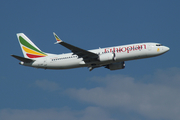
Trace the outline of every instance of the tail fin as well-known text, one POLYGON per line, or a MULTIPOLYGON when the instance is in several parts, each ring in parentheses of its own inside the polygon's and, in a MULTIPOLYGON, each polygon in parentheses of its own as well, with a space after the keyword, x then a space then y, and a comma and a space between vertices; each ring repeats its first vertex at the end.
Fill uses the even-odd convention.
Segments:
POLYGON ((47 56, 47 54, 41 51, 24 33, 19 33, 18 32, 17 37, 19 41, 19 43, 23 52, 24 57, 27 58, 36 58, 43 57, 47 56))

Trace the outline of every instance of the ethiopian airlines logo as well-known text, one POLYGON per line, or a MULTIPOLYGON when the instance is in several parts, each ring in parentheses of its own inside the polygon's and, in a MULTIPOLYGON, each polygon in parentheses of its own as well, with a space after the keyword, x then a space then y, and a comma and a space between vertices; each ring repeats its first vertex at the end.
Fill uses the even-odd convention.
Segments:
POLYGON ((144 44, 140 45, 135 45, 129 46, 125 47, 127 46, 123 47, 119 47, 109 48, 105 48, 105 52, 104 50, 105 54, 107 52, 125 52, 129 53, 130 51, 134 51, 139 50, 146 49, 146 45, 144 44))
POLYGON ((24 41, 24 37, 23 39, 20 35, 19 38, 19 40, 22 45, 22 49, 26 52, 26 55, 30 58, 35 58, 44 57, 48 55, 46 54, 40 50, 38 49, 36 48, 38 47, 35 47, 25 40, 24 41))
POLYGON ((61 42, 60 38, 55 34, 55 37, 58 42, 61 42))

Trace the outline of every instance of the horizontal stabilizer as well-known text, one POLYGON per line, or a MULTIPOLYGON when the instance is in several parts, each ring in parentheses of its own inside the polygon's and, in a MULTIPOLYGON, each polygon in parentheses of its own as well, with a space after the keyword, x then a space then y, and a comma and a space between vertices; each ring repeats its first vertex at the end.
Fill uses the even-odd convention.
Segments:
POLYGON ((35 61, 35 60, 30 59, 22 57, 15 55, 10 55, 13 57, 21 61, 28 63, 35 61))

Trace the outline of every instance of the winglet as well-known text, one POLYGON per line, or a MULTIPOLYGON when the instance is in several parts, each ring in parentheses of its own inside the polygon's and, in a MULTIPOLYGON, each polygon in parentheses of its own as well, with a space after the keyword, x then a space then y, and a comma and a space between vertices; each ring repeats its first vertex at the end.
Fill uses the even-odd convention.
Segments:
POLYGON ((63 42, 57 35, 53 32, 55 38, 57 42, 54 44, 57 44, 63 42))

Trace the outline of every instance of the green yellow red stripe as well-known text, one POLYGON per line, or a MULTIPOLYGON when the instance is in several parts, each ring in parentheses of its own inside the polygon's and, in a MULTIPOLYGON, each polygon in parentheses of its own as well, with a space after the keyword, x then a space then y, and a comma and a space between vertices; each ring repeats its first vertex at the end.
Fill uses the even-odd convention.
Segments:
POLYGON ((55 36, 56 40, 60 42, 61 42, 61 40, 56 34, 55 36))
POLYGON ((26 53, 26 55, 30 58, 34 58, 45 57, 43 56, 35 55, 26 53))
POLYGON ((35 55, 45 56, 47 56, 43 54, 30 49, 24 46, 22 46, 23 50, 27 53, 35 55))
POLYGON ((28 42, 23 38, 20 36, 19 35, 19 40, 22 45, 30 49, 42 54, 46 56, 46 54, 35 47, 28 42))

